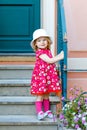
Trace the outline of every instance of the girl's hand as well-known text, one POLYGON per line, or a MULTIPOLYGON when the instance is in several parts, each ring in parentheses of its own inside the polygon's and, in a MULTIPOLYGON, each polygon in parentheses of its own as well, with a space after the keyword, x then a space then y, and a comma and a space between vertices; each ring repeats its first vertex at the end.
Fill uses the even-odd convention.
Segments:
POLYGON ((51 58, 45 54, 40 55, 39 57, 44 61, 51 64, 52 63, 54 63, 63 59, 64 59, 64 51, 61 51, 59 54, 52 58, 51 58))
POLYGON ((61 51, 59 54, 61 60, 64 59, 64 51, 61 51))

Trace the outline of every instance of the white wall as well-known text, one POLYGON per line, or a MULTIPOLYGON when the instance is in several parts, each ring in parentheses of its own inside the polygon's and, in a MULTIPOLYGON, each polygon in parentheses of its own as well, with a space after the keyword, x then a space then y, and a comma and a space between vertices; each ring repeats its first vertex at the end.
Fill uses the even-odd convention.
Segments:
POLYGON ((56 19, 55 14, 56 16, 55 10, 56 12, 55 5, 56 0, 42 0, 41 3, 41 27, 47 30, 48 34, 51 36, 53 43, 51 47, 51 48, 53 55, 55 54, 55 50, 56 40, 56 32, 55 27, 56 23, 56 19))

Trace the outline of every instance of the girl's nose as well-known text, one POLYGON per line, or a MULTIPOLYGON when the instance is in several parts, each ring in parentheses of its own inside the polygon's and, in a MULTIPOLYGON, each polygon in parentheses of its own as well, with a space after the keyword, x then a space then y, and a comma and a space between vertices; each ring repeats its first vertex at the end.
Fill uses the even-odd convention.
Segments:
POLYGON ((42 43, 45 41, 41 40, 41 44, 42 43))

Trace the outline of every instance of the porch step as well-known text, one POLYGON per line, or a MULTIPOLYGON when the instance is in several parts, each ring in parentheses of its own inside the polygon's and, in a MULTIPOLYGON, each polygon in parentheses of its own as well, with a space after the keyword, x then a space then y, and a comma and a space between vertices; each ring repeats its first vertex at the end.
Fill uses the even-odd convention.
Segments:
POLYGON ((8 79, 0 79, 0 86, 4 86, 2 87, 7 86, 7 87, 10 86, 29 86, 30 82, 30 79, 10 79, 12 80, 8 79))
POLYGON ((32 115, 26 116, 28 115, 0 115, 0 130, 45 130, 43 129, 48 130, 58 130, 58 122, 56 118, 56 120, 52 119, 47 119, 45 118, 44 120, 40 121, 37 120, 36 116, 32 115))
POLYGON ((16 55, 11 54, 7 55, 7 52, 6 54, 2 54, 2 56, 0 53, 0 62, 35 62, 35 54, 33 57, 32 54, 30 55, 31 54, 27 55, 22 54, 24 55, 20 54, 14 54, 16 55))
POLYGON ((11 79, 9 80, 14 79, 31 79, 32 72, 34 65, 0 65, 0 79, 5 79, 3 80, 7 79, 11 79))
MULTIPOLYGON (((43 129, 50 130, 58 130, 58 123, 57 118, 54 122, 54 119, 46 119, 42 121, 38 121, 36 116, 35 107, 35 103, 36 97, 31 96, 30 93, 30 84, 31 76, 34 65, 0 65, 0 130, 45 130, 43 129)), ((50 96, 51 109, 56 115, 56 104, 61 101, 60 100, 59 98, 53 95, 54 96, 50 96)))
MULTIPOLYGON (((35 103, 36 97, 26 96, 0 96, 0 115, 12 115, 10 114, 17 115, 34 115, 35 113, 35 103)), ((58 97, 54 96, 50 96, 51 109, 55 114, 56 112, 56 104, 60 101, 58 97)))
POLYGON ((12 80, 8 79, 3 80, 5 79, 0 79, 0 96, 29 96, 30 94, 30 79, 10 79, 12 80))

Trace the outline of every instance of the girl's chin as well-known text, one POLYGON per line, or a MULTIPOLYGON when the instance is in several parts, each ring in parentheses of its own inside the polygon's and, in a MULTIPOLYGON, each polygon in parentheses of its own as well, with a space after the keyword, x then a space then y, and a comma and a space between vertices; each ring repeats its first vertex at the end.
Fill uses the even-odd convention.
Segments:
POLYGON ((46 47, 40 47, 40 49, 46 49, 46 47))

